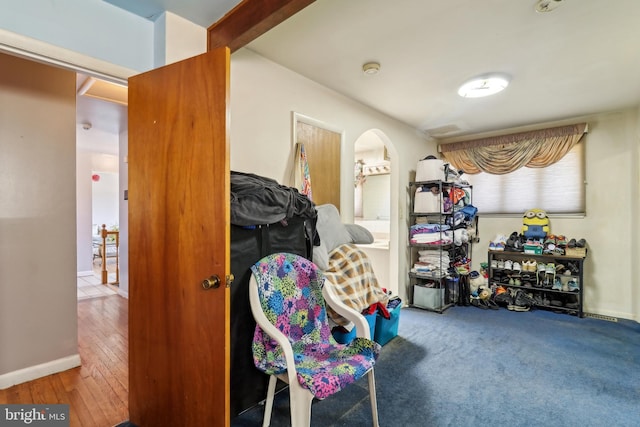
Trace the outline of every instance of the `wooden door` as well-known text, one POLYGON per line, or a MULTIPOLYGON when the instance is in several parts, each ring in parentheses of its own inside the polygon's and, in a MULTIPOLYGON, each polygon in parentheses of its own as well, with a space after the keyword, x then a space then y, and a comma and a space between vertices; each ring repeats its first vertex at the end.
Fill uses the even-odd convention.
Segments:
POLYGON ((296 125, 296 142, 304 144, 306 154, 310 172, 313 201, 316 205, 327 204, 334 204, 340 211, 340 190, 341 134, 333 131, 300 121, 296 125))
POLYGON ((229 271, 229 144, 228 140, 229 52, 227 48, 220 48, 187 60, 132 77, 129 81, 129 288, 129 401, 130 421, 139 427, 162 426, 229 426, 229 290, 224 283, 229 271), (223 283, 216 289, 204 290, 202 281, 216 274, 223 283))

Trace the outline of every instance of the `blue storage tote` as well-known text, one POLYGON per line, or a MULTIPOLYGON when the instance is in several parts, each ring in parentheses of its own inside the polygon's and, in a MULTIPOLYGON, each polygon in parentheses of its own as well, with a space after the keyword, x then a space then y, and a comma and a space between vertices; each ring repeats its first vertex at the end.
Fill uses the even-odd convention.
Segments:
MULTIPOLYGON (((355 326, 348 332, 342 332, 338 329, 332 330, 332 334, 334 338, 338 343, 343 344, 347 344, 357 337, 357 332, 355 326)), ((373 338, 375 332, 376 322, 376 312, 370 314, 366 314, 362 313, 369 325, 371 338, 373 338)))
POLYGON ((382 314, 378 313, 376 317, 376 323, 375 327, 374 340, 381 345, 384 345, 398 334, 399 318, 402 305, 401 301, 396 307, 389 311, 390 318, 386 319, 382 314))

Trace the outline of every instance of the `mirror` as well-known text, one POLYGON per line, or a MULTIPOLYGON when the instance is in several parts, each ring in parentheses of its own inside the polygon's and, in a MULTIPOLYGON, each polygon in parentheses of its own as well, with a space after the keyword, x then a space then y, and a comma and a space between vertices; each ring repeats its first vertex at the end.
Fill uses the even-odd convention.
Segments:
POLYGON ((375 239, 388 242, 390 233, 390 190, 391 186, 390 163, 384 143, 374 132, 368 131, 355 142, 354 187, 354 222, 366 228, 373 234, 375 239))

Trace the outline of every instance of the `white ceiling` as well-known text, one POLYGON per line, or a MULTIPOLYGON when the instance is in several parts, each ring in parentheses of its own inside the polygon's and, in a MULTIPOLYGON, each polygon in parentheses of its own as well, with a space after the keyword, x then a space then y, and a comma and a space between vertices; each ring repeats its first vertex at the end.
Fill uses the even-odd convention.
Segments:
MULTIPOLYGON (((548 0, 563 2, 554 12, 544 13, 535 12, 536 0, 399 0, 318 0, 311 5, 248 45, 249 49, 319 83, 436 137, 449 137, 565 119, 637 106, 640 102, 640 0, 548 0), (463 99, 456 94, 458 86, 471 77, 489 72, 508 73, 512 83, 504 92, 489 98, 463 99), (375 60, 382 65, 379 74, 372 76, 362 74, 362 64, 375 60)), ((146 5, 175 13, 207 27, 239 2, 235 0, 218 1, 204 0, 139 0, 135 2, 104 0, 125 8, 127 4, 146 5)))

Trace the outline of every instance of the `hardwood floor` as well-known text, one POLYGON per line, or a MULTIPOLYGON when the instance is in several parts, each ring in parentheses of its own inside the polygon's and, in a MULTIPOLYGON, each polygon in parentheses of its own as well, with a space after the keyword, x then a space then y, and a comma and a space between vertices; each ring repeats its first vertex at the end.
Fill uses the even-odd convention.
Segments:
POLYGON ((108 427, 116 425, 128 419, 128 300, 118 295, 109 296, 78 301, 78 332, 79 350, 82 366, 25 383, 0 391, 0 403, 16 404, 21 403, 47 404, 64 403, 70 405, 70 426, 95 427, 108 427))

